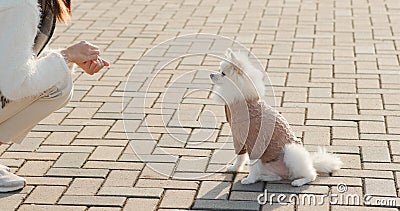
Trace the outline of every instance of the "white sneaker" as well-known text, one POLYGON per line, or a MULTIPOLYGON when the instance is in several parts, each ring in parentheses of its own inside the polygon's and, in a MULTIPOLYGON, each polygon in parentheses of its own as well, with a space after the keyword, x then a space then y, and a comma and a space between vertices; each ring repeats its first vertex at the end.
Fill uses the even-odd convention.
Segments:
POLYGON ((2 169, 0 169, 0 193, 3 192, 9 192, 21 189, 26 186, 26 181, 25 179, 14 174, 6 170, 2 169))
POLYGON ((0 164, 0 171, 2 169, 10 172, 12 170, 8 167, 0 164))

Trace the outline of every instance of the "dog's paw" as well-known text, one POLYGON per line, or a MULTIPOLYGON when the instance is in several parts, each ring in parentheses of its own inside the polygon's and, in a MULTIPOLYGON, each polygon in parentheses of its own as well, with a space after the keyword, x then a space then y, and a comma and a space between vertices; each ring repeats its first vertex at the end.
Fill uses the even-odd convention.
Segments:
POLYGON ((296 180, 292 181, 291 185, 295 187, 299 187, 302 186, 308 182, 303 181, 305 180, 298 179, 296 180))
POLYGON ((243 167, 235 165, 236 164, 227 164, 226 169, 228 172, 237 172, 242 171, 243 167))
POLYGON ((229 172, 237 172, 238 171, 238 167, 235 165, 231 164, 227 164, 226 166, 226 170, 229 172))
POLYGON ((241 181, 241 184, 245 185, 250 184, 252 184, 256 182, 256 180, 252 178, 246 177, 247 178, 243 178, 241 181))
POLYGON ((304 185, 315 180, 315 178, 310 178, 304 177, 306 178, 295 179, 297 180, 292 181, 291 185, 294 186, 299 187, 304 185))
POLYGON ((305 184, 303 182, 298 180, 295 180, 291 182, 291 185, 297 187, 303 186, 305 184))

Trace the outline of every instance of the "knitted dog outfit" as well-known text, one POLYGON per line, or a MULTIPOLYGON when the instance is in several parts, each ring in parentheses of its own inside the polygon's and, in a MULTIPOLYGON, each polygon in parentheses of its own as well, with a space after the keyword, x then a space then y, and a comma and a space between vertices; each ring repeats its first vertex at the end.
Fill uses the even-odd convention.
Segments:
POLYGON ((293 143, 302 144, 302 141, 296 137, 285 118, 274 109, 263 101, 259 101, 258 99, 236 102, 225 106, 225 111, 227 120, 230 125, 232 133, 234 146, 236 154, 243 154, 247 151, 251 160, 257 159, 261 159, 264 163, 273 161, 279 159, 283 154, 283 149, 286 144, 293 143))

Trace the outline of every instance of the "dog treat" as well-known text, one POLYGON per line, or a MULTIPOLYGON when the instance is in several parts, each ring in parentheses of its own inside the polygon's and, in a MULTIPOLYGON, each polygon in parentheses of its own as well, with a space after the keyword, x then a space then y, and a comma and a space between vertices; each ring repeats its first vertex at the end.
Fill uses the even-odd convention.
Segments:
POLYGON ((227 120, 230 125, 232 133, 234 146, 236 154, 242 154, 247 151, 251 160, 260 159, 264 162, 269 162, 277 159, 282 155, 285 144, 292 143, 302 144, 301 140, 295 136, 286 120, 275 109, 261 101, 256 99, 243 102, 238 102, 227 105, 225 105, 225 109, 227 120))

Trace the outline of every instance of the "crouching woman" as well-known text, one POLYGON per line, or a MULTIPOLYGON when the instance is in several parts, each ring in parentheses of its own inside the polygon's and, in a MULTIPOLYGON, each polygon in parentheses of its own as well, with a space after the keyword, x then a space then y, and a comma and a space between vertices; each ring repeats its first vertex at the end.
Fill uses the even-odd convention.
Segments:
MULTIPOLYGON (((50 114, 66 105, 71 98, 73 87, 71 74, 72 64, 76 64, 89 74, 94 74, 110 63, 99 57, 99 48, 87 42, 81 42, 64 49, 55 51, 48 50, 44 48, 48 42, 54 30, 56 21, 65 22, 70 18, 71 10, 71 0, 0 0, 0 128, 0 143, 20 143, 33 127, 50 114)), ((8 167, 0 165, 0 192, 14 191, 22 188, 27 184, 24 179, 10 172, 8 167)))

